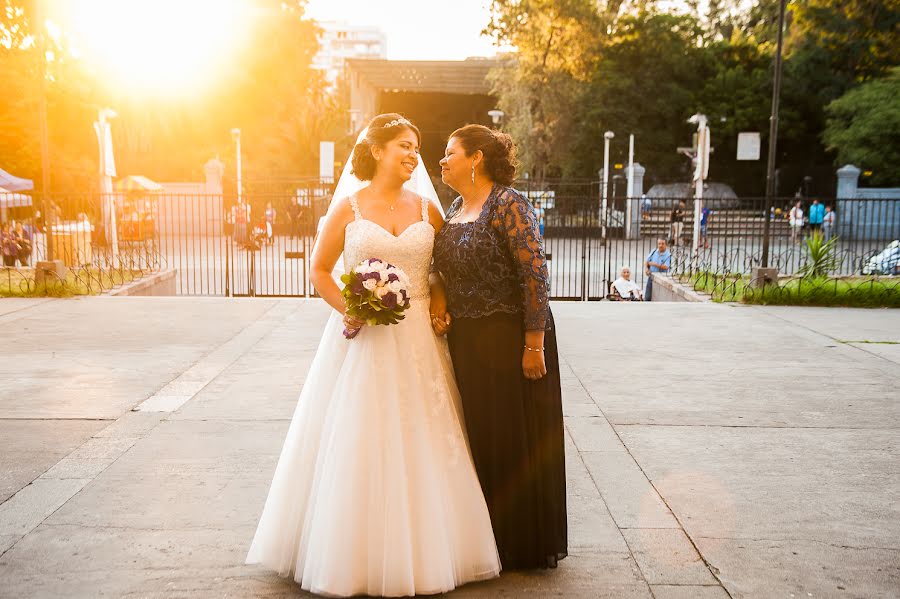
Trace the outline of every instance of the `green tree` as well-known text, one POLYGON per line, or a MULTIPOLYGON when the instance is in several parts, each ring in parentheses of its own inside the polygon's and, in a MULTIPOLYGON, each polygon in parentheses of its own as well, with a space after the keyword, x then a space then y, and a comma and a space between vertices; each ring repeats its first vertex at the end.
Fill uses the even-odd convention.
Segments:
MULTIPOLYGON (((695 96, 710 68, 703 49, 696 44, 702 28, 696 18, 686 15, 644 13, 622 18, 589 84, 578 114, 579 127, 570 154, 565 161, 565 172, 571 175, 594 176, 602 162, 603 132, 609 129, 621 137, 634 132, 637 142, 637 160, 648 167, 650 177, 665 180, 682 180, 686 159, 676 153, 676 147, 689 145, 692 128, 685 120, 696 111, 695 96)), ((619 141, 612 150, 615 161, 624 161, 627 144, 619 141)))
POLYGON ((65 36, 51 36, 46 29, 36 27, 35 1, 5 0, 0 4, 0 76, 4 82, 4 102, 0 104, 0 154, 3 158, 3 167, 17 175, 34 180, 36 189, 40 190, 41 173, 38 105, 40 96, 44 92, 47 100, 51 177, 51 189, 56 190, 86 185, 95 180, 96 163, 86 157, 96 153, 96 143, 89 124, 96 105, 96 98, 90 86, 85 84, 85 75, 78 61, 74 59, 65 36), (86 118, 88 135, 83 136, 71 128, 71 121, 86 118), (41 55, 42 37, 48 53, 41 55))
POLYGON ((500 44, 509 44, 517 49, 514 59, 510 65, 493 73, 494 92, 499 96, 500 107, 508 116, 504 126, 518 141, 523 169, 539 180, 550 175, 558 174, 563 147, 572 134, 573 120, 586 79, 593 72, 597 55, 597 38, 603 34, 603 21, 594 3, 589 0, 495 0, 492 4, 492 18, 485 31, 500 44))
POLYGON ((852 164, 872 171, 871 183, 878 185, 900 185, 900 112, 900 67, 896 67, 887 77, 870 81, 848 92, 840 98, 830 103, 827 108, 828 119, 823 138, 829 149, 835 150, 838 164, 852 164))
MULTIPOLYGON (((330 94, 321 74, 311 68, 311 59, 318 49, 317 26, 303 15, 306 1, 255 0, 254 22, 244 24, 254 32, 249 48, 224 81, 197 93, 175 99, 147 98, 116 89, 92 73, 68 50, 65 30, 47 38, 48 49, 52 50, 46 64, 48 117, 50 136, 52 184, 54 191, 83 191, 95 188, 98 151, 92 125, 100 106, 113 108, 119 115, 112 123, 117 169, 120 174, 143 174, 161 181, 202 180, 202 164, 216 153, 226 162, 228 174, 234 175, 232 127, 241 127, 246 180, 296 177, 318 174, 318 141, 328 139, 337 140, 345 134, 346 94, 330 94)), ((5 169, 40 182, 38 103, 41 91, 41 54, 34 39, 43 32, 34 29, 34 1, 25 0, 0 0, 0 73, 5 83, 5 100, 0 107, 4 127, 0 131, 0 151, 5 169)))

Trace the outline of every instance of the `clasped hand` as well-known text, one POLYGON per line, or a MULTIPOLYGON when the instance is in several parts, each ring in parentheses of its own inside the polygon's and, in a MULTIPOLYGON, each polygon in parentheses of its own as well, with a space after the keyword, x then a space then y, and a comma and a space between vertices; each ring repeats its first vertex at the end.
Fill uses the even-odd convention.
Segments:
POLYGON ((436 335, 443 336, 447 334, 451 326, 452 318, 447 310, 446 301, 442 298, 436 297, 436 294, 433 294, 431 299, 430 308, 430 317, 432 327, 436 335))

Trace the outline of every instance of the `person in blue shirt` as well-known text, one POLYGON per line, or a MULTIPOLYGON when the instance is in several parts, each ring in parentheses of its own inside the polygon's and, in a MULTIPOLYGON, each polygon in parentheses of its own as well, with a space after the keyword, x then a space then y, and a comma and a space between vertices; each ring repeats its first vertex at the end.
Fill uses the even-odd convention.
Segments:
POLYGON ((647 281, 644 296, 644 301, 651 301, 652 297, 652 280, 651 273, 667 272, 671 266, 671 254, 669 250, 665 239, 661 238, 657 240, 657 248, 650 252, 645 262, 645 273, 647 276, 647 281))
POLYGON ((824 205, 820 203, 818 199, 814 199, 809 210, 809 224, 812 235, 820 232, 824 219, 825 213, 825 209, 824 205))
POLYGON ((708 236, 708 226, 711 213, 710 209, 708 207, 704 206, 701 211, 700 226, 700 240, 703 247, 708 249, 710 246, 708 236))

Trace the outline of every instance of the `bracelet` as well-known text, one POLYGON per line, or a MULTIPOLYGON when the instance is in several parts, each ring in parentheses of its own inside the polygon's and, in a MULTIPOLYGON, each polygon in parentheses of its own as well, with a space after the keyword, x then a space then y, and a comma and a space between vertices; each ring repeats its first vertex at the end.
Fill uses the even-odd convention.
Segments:
POLYGON ((539 348, 533 348, 526 345, 524 347, 527 351, 538 352, 544 351, 544 349, 543 347, 539 348))

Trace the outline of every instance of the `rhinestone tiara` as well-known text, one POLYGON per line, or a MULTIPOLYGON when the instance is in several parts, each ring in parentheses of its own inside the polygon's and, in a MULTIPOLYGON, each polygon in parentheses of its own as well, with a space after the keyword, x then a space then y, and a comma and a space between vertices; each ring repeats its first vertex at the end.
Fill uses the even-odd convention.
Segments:
POLYGON ((412 123, 404 118, 399 118, 401 119, 396 119, 389 122, 384 125, 383 128, 389 128, 401 125, 412 125, 412 123))

